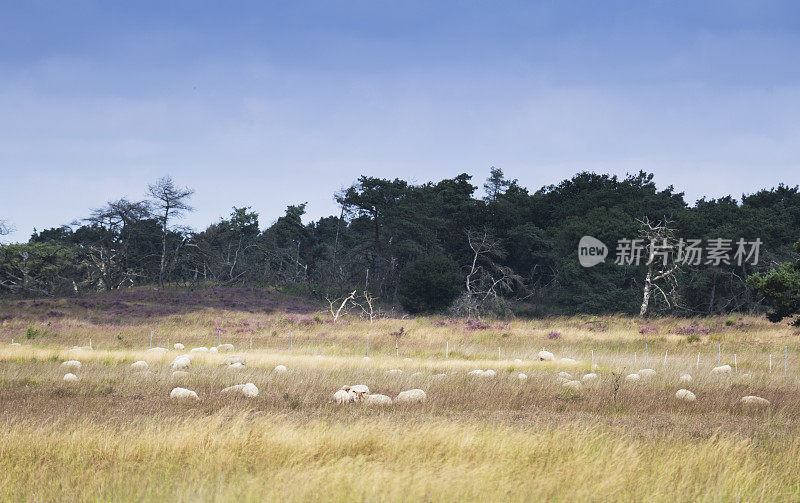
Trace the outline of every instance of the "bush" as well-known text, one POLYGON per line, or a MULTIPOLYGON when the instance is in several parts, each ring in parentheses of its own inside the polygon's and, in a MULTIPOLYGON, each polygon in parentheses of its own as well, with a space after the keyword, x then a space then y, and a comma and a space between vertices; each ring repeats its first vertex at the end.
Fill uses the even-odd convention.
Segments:
POLYGON ((453 260, 447 257, 435 255, 418 260, 410 264, 402 271, 398 291, 399 300, 404 309, 412 313, 429 312, 445 309, 458 296, 462 281, 458 267, 453 260))
POLYGON ((34 324, 29 324, 26 330, 25 337, 28 339, 35 339, 41 333, 32 325, 34 324))

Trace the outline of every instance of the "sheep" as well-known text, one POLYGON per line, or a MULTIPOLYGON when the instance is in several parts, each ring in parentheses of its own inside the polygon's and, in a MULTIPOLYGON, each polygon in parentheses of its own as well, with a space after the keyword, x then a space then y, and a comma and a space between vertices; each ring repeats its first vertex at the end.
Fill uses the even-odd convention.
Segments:
POLYGON ((543 350, 538 353, 538 357, 540 361, 550 361, 554 360, 554 356, 553 353, 543 350))
POLYGON ((431 378, 438 379, 446 377, 448 375, 445 373, 437 373, 439 374, 435 374, 431 375, 431 378))
POLYGON ((761 407, 766 407, 770 405, 770 401, 766 399, 756 396, 745 396, 740 399, 740 403, 746 406, 761 407))
POLYGON ((380 394, 371 394, 366 396, 365 403, 368 405, 392 405, 393 403, 392 399, 389 396, 380 394))
POLYGON ((565 357, 562 357, 559 361, 563 363, 570 364, 574 364, 578 362, 574 359, 565 357))
POLYGON ((73 370, 80 370, 82 366, 81 362, 76 360, 67 360, 69 361, 64 361, 60 366, 61 368, 73 370))
POLYGON ((138 361, 131 364, 131 369, 137 371, 146 371, 148 368, 148 363, 145 361, 138 361))
POLYGON ((638 374, 630 374, 625 377, 626 382, 627 381, 631 381, 629 382, 637 381, 641 379, 641 376, 638 374))
POLYGON ((558 377, 564 378, 570 380, 572 379, 572 375, 569 373, 564 371, 560 371, 562 372, 559 372, 558 377))
POLYGON ((361 359, 365 362, 367 362, 371 360, 371 358, 370 357, 366 356, 361 359))
POLYGON ((63 376, 63 380, 66 382, 74 382, 78 381, 78 377, 75 374, 71 373, 67 373, 63 376))
POLYGON ((423 373, 418 371, 411 374, 412 379, 413 378, 418 378, 423 376, 423 373))
POLYGON ((522 362, 524 361, 518 358, 516 358, 512 361, 516 364, 524 363, 522 362))
POLYGON ((173 388, 170 394, 170 398, 177 399, 187 399, 192 398, 196 400, 200 400, 199 399, 198 395, 193 391, 185 388, 177 387, 173 388))
POLYGON ((12 342, 11 344, 10 342, 10 346, 21 346, 21 343, 16 342, 12 342))
POLYGON ((216 347, 212 347, 208 349, 209 353, 218 353, 218 348, 216 347))
POLYGON ((369 395, 371 390, 365 385, 362 384, 350 386, 349 391, 353 392, 356 396, 356 400, 361 400, 364 395, 369 395))
POLYGON ((159 353, 166 353, 168 350, 166 348, 158 347, 152 347, 147 350, 148 352, 159 353))
POLYGON ((280 374, 288 372, 288 370, 286 366, 282 365, 278 365, 274 368, 274 372, 276 373, 280 373, 280 374))
POLYGON ((389 369, 391 370, 387 370, 386 373, 388 375, 398 375, 403 373, 404 372, 400 369, 389 369))
POLYGON ((586 382, 597 380, 598 376, 596 373, 587 373, 582 377, 581 381, 586 382))
POLYGON ((231 370, 235 370, 239 369, 244 368, 245 364, 241 362, 234 362, 234 363, 229 364, 227 368, 231 370))
POLYGON ((222 361, 222 365, 229 365, 233 363, 240 363, 244 364, 246 359, 242 356, 237 355, 235 356, 231 356, 227 357, 222 361))
POLYGON ((691 375, 689 374, 684 374, 680 376, 679 381, 683 383, 688 383, 692 382, 693 379, 691 375))
POLYGON ((190 350, 191 353, 207 352, 210 350, 206 347, 195 347, 190 350))
POLYGON ((176 350, 184 350, 185 348, 184 344, 183 344, 179 342, 173 345, 173 348, 176 350))
POLYGON ((518 375, 518 379, 520 380, 524 380, 528 379, 528 376, 524 373, 519 373, 518 375))
POLYGON ((233 351, 234 349, 234 345, 229 343, 225 343, 217 346, 218 351, 220 352, 224 352, 233 351))
POLYGON ((696 397, 694 393, 686 389, 679 389, 675 394, 676 399, 691 402, 695 401, 696 397))
POLYGON ((482 369, 476 369, 469 372, 468 375, 473 376, 481 376, 485 373, 484 372, 482 369))
POLYGON ((656 371, 653 369, 640 369, 638 373, 641 377, 651 377, 655 375, 656 375, 656 371))
POLYGON ((556 378, 556 382, 559 384, 563 384, 570 381, 572 379, 559 376, 556 378))
POLYGON ((412 359, 408 357, 407 357, 403 359, 405 360, 404 361, 408 362, 412 361, 412 359))
POLYGON ((711 374, 727 374, 731 373, 732 369, 731 365, 723 365, 715 367, 711 370, 711 374))
POLYGON ((177 356, 170 365, 173 370, 183 370, 187 368, 191 365, 191 359, 185 356, 177 356))
POLYGON ((492 377, 496 376, 496 372, 492 369, 487 369, 487 370, 483 372, 483 376, 486 377, 492 377))
POLYGON ((356 397, 355 393, 350 391, 350 386, 344 386, 333 394, 333 398, 334 402, 340 404, 349 403, 355 401, 356 397))
POLYGON ((569 389, 569 390, 578 392, 582 390, 582 385, 580 381, 575 380, 572 380, 562 383, 562 387, 569 389))
POLYGON ((180 379, 188 377, 190 375, 188 372, 180 370, 175 370, 177 371, 173 371, 171 375, 173 379, 180 379))
POLYGON ((235 394, 244 396, 246 398, 253 398, 258 396, 259 391, 255 384, 251 383, 246 383, 232 386, 224 388, 220 393, 227 394, 235 394))
POLYGON ((405 391, 399 393, 395 400, 396 403, 421 403, 427 401, 427 395, 424 390, 418 389, 413 389, 405 391))

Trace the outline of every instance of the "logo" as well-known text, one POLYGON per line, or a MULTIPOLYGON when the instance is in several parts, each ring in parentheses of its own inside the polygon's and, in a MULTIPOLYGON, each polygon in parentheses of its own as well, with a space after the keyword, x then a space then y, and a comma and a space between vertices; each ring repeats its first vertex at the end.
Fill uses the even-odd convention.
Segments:
POLYGON ((608 254, 608 249, 604 243, 594 237, 588 236, 583 236, 580 240, 578 246, 578 255, 581 266, 588 268, 603 262, 608 254))

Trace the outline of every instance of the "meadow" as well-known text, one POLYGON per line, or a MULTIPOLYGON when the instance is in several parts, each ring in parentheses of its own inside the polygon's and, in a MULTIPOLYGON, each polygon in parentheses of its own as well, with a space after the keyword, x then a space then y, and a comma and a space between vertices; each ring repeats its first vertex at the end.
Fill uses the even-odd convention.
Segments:
POLYGON ((754 316, 638 319, 622 316, 487 320, 396 316, 368 321, 351 314, 334 324, 324 306, 257 289, 212 289, 194 293, 140 290, 77 299, 0 302, 0 501, 26 501, 795 501, 800 498, 800 348, 798 330, 754 316), (380 407, 332 402, 332 394, 344 384, 367 384, 372 392, 393 396, 416 387, 427 392, 427 402, 380 407), (232 353, 196 353, 187 377, 173 378, 170 361, 194 347, 214 347, 221 342, 235 345, 232 353), (221 388, 248 382, 256 384, 260 395, 251 399, 221 394, 221 388), (576 391, 563 387, 557 373, 568 372, 576 379, 593 371, 599 377, 576 391), (77 382, 64 382, 61 361, 81 360, 77 382), (176 385, 196 391, 199 401, 170 399, 170 392, 176 385), (749 394, 769 399, 768 407, 745 407, 739 400, 749 394), (654 368, 656 375, 629 382, 624 376, 644 368, 654 368), (230 355, 244 356, 246 366, 235 371, 223 364, 230 355), (679 387, 692 390, 698 399, 689 403, 674 398, 679 387), (469 370, 492 368, 495 377, 469 377, 469 370), (733 366, 730 374, 711 374, 719 363, 733 366), (148 372, 133 371, 131 362, 148 361, 148 372), (555 354, 556 361, 538 361, 542 348, 555 354), (151 345, 169 348, 165 353, 147 351, 151 345), (690 384, 678 381, 685 372, 694 376, 690 384), (284 374, 273 370, 279 364, 289 368, 284 374), (171 349, 179 341, 186 351, 171 349))

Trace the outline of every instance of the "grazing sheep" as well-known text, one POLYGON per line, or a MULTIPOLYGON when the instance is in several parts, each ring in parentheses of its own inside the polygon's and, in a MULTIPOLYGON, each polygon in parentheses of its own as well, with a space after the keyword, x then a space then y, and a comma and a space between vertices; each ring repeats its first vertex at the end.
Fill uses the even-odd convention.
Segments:
POLYGON ((538 353, 538 357, 540 361, 550 361, 554 360, 554 356, 553 353, 543 350, 538 353))
POLYGON ((229 394, 234 394, 241 395, 247 398, 253 398, 258 396, 259 391, 255 384, 251 383, 235 385, 223 389, 220 393, 229 394))
POLYGON ((562 387, 578 392, 582 390, 582 385, 580 381, 575 380, 572 380, 562 383, 562 387))
POLYGON ((715 367, 711 370, 711 374, 727 374, 731 373, 732 369, 731 365, 723 365, 715 367))
POLYGON ((427 401, 427 396, 424 390, 418 389, 411 389, 413 390, 404 391, 399 393, 395 400, 396 403, 421 403, 427 401))
POLYGON ((173 345, 173 348, 176 350, 184 350, 185 348, 184 344, 183 344, 179 342, 173 345))
POLYGON ((559 376, 556 378, 556 382, 560 384, 563 384, 570 381, 572 379, 559 376))
POLYGON ((229 364, 227 368, 233 370, 244 368, 245 364, 241 362, 234 362, 234 363, 229 364))
POLYGON ((684 374, 680 376, 679 381, 683 383, 688 383, 692 382, 693 379, 691 375, 689 374, 684 374))
POLYGON ((175 370, 177 371, 173 371, 171 375, 173 379, 180 379, 188 377, 190 375, 188 372, 180 370, 175 370))
POLYGON ((173 370, 183 370, 191 366, 191 359, 185 356, 177 356, 170 365, 173 370))
POLYGON ((524 380, 528 379, 528 376, 524 373, 519 373, 518 375, 518 379, 520 380, 524 380))
POLYGON ((356 400, 360 400, 366 395, 371 394, 369 389, 366 385, 360 384, 362 385, 356 385, 350 386, 349 392, 350 391, 356 394, 356 400))
POLYGON ((356 396, 354 392, 350 391, 350 386, 344 386, 339 390, 334 393, 333 398, 334 402, 340 404, 348 403, 352 402, 356 400, 356 396))
POLYGON ((217 346, 218 351, 220 352, 224 352, 233 351, 234 349, 234 345, 229 343, 225 343, 217 346))
POLYGON ((569 373, 564 371, 560 371, 562 372, 559 372, 558 377, 564 378, 570 380, 572 379, 572 375, 569 373))
POLYGON ((218 348, 216 347, 212 347, 208 349, 209 353, 218 353, 218 348))
POLYGON ((367 356, 363 357, 362 360, 366 362, 371 360, 371 358, 367 356))
POLYGON ((21 346, 21 343, 15 342, 13 342, 9 345, 12 346, 21 346))
POLYGON ((153 347, 146 350, 149 352, 166 353, 168 350, 166 348, 158 347, 153 347))
POLYGON ((446 376, 448 375, 445 373, 441 373, 437 374, 434 374, 430 377, 436 379, 447 377, 446 376))
POLYGON ((131 369, 137 371, 146 371, 148 368, 148 363, 145 361, 138 361, 131 364, 131 369))
POLYGON ((74 382, 78 381, 78 377, 74 374, 72 373, 68 373, 63 376, 63 380, 67 382, 74 382))
POLYGON ((468 375, 473 376, 481 376, 485 373, 484 372, 482 369, 476 369, 469 372, 468 375))
POLYGON ((246 359, 242 356, 237 355, 235 356, 231 356, 227 357, 222 361, 222 365, 229 365, 235 363, 240 363, 244 364, 246 359))
POLYGON ((282 365, 278 365, 274 368, 274 372, 277 373, 284 373, 288 372, 288 370, 286 366, 282 365))
POLYGON ((641 377, 651 377, 655 375, 656 375, 656 371, 653 369, 640 369, 638 373, 641 377))
POLYGON ((696 397, 694 393, 686 389, 679 389, 675 394, 676 399, 691 402, 695 401, 696 397))
POLYGON ((516 358, 512 361, 517 364, 522 363, 524 362, 521 359, 517 358, 516 358))
POLYGON ((640 380, 641 378, 642 377, 638 374, 630 374, 625 377, 626 382, 627 381, 631 381, 631 382, 640 380))
POLYGON ((391 369, 385 372, 388 375, 398 375, 403 373, 404 372, 400 369, 391 369))
POLYGON ((366 395, 365 403, 368 405, 392 405, 393 403, 392 399, 389 396, 380 394, 366 395))
POLYGON ((574 364, 578 362, 574 359, 565 357, 562 357, 559 361, 563 363, 572 364, 574 364))
POLYGON ((196 400, 200 400, 199 399, 198 395, 193 391, 185 388, 177 387, 172 390, 170 394, 170 398, 177 399, 187 399, 192 398, 196 400))
POLYGON ((588 373, 583 376, 581 380, 584 382, 594 381, 598 379, 598 375, 595 373, 588 373))
POLYGON ((486 377, 492 377, 496 376, 496 372, 492 369, 487 369, 487 370, 483 372, 483 376, 486 377))
POLYGON ((64 361, 60 366, 61 368, 73 370, 80 370, 82 366, 81 362, 76 360, 67 360, 69 361, 64 361))
POLYGON ((403 359, 405 360, 404 361, 408 362, 412 361, 412 359, 408 357, 407 357, 403 359))
POLYGON ((191 353, 207 352, 210 350, 206 347, 195 347, 190 350, 191 353))
POLYGON ((770 401, 766 399, 756 396, 746 396, 742 398, 741 397, 740 401, 743 405, 757 407, 766 407, 770 405, 770 401))

